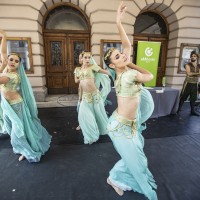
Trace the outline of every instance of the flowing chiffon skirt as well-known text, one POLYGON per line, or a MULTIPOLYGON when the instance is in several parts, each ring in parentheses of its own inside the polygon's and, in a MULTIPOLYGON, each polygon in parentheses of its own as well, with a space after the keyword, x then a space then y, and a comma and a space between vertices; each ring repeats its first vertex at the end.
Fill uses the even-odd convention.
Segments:
POLYGON ((3 126, 3 112, 1 106, 0 107, 0 135, 4 133, 3 126))
POLYGON ((2 102, 2 106, 4 111, 3 114, 4 124, 4 128, 9 135, 10 135, 11 140, 11 144, 13 148, 14 153, 24 155, 26 159, 30 162, 39 162, 41 158, 49 148, 50 147, 51 137, 47 131, 41 124, 40 120, 38 118, 34 117, 31 116, 28 107, 22 102, 12 105, 11 105, 4 99, 2 102))
POLYGON ((144 144, 144 139, 141 133, 145 128, 144 122, 150 117, 153 111, 154 107, 153 100, 151 94, 147 90, 143 88, 141 94, 139 108, 138 106, 137 116, 135 120, 131 120, 127 119, 120 115, 115 111, 113 113, 109 120, 107 128, 109 136, 111 139, 116 150, 119 154, 121 158, 114 166, 109 173, 109 178, 112 184, 124 191, 128 190, 132 190, 139 193, 143 194, 150 200, 157 200, 157 195, 155 191, 157 186, 153 177, 151 173, 148 168, 148 162, 143 150, 144 144))
POLYGON ((79 125, 80 125, 84 138, 84 143, 87 144, 91 144, 99 139, 99 136, 102 135, 107 134, 107 130, 106 129, 108 121, 108 118, 105 110, 104 103, 102 99, 98 90, 96 91, 98 92, 90 93, 83 93, 83 97, 79 107, 78 116, 79 125))

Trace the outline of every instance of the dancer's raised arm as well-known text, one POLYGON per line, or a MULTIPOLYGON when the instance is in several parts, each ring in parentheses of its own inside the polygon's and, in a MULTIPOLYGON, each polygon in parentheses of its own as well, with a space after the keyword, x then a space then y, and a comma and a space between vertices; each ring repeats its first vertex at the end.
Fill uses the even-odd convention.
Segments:
POLYGON ((154 106, 152 97, 148 90, 142 87, 142 83, 150 80, 154 77, 150 72, 130 62, 131 45, 126 33, 121 23, 121 19, 124 14, 126 7, 122 1, 119 6, 117 12, 117 25, 123 47, 123 52, 121 52, 115 48, 111 48, 106 51, 103 59, 105 67, 109 70, 114 81, 117 100, 117 108, 109 118, 107 128, 108 134, 121 158, 110 171, 107 179, 107 183, 112 186, 115 191, 121 196, 123 195, 125 190, 132 190, 143 194, 150 200, 157 200, 157 195, 154 189, 157 187, 153 177, 147 166, 147 159, 143 151, 144 142, 141 139, 141 133, 143 128, 141 124, 145 122, 152 114, 154 106))
POLYGON ((0 60, 1 58, 0 72, 2 72, 6 66, 7 64, 7 48, 6 37, 6 33, 2 30, 0 28, 0 37, 2 37, 1 42, 1 56, 0 60))
POLYGON ((116 21, 117 27, 118 28, 121 40, 123 49, 123 53, 126 54, 127 58, 129 58, 130 60, 131 50, 131 44, 125 31, 123 26, 122 25, 121 21, 125 13, 126 8, 127 8, 125 4, 122 1, 118 8, 117 13, 116 21))
POLYGON ((104 69, 100 69, 99 72, 107 75, 110 76, 110 75, 109 71, 104 69))
POLYGON ((128 64, 129 69, 130 68, 138 71, 136 78, 138 82, 143 83, 150 81, 153 79, 153 74, 147 70, 141 67, 140 67, 133 63, 129 63, 131 64, 128 64))

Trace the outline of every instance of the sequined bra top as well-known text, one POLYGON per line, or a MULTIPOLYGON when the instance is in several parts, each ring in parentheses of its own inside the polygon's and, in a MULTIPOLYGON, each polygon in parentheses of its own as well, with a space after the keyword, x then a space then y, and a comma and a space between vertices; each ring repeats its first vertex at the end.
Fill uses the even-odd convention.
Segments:
POLYGON ((21 80, 19 74, 17 73, 2 73, 1 77, 8 77, 10 79, 9 82, 3 85, 2 88, 4 90, 13 92, 21 90, 20 89, 20 84, 21 80))
POLYGON ((81 80, 83 80, 93 78, 95 77, 95 72, 97 72, 101 69, 100 67, 96 65, 93 65, 83 70, 81 70, 81 67, 76 67, 74 72, 75 76, 81 80))
POLYGON ((126 97, 135 97, 140 95, 142 87, 142 84, 137 82, 136 80, 137 72, 136 70, 131 69, 121 73, 117 78, 115 81, 115 86, 116 94, 117 96, 126 97))

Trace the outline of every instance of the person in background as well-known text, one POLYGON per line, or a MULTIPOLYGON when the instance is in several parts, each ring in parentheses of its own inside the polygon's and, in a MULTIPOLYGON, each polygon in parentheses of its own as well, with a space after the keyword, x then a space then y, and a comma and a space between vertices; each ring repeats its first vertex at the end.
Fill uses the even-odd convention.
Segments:
POLYGON ((3 112, 4 130, 10 135, 11 143, 13 150, 14 154, 20 154, 19 161, 26 159, 30 162, 39 162, 41 158, 50 147, 51 137, 48 133, 46 129, 42 126, 40 121, 38 117, 38 113, 36 104, 32 89, 24 70, 23 64, 20 64, 21 58, 18 53, 12 52, 7 57, 7 65, 0 77, 0 84, 2 84, 1 91, 1 105, 3 112))
MULTIPOLYGON (((77 105, 77 112, 79 112, 80 102, 81 104, 82 98, 82 91, 81 86, 79 83, 78 92, 78 97, 79 97, 77 105)), ((82 53, 80 53, 79 56, 79 63, 80 67, 79 65, 80 68, 82 64, 82 53)), ((79 124, 76 128, 77 131, 81 129, 80 125, 79 124)))
POLYGON ((189 98, 191 110, 191 115, 200 116, 200 112, 199 114, 195 109, 195 101, 197 100, 198 92, 198 78, 200 75, 200 64, 198 64, 198 58, 199 58, 198 54, 194 51, 192 51, 190 55, 190 61, 192 62, 188 62, 185 66, 186 72, 186 76, 180 95, 179 108, 178 106, 177 114, 179 114, 185 101, 189 98))
POLYGON ((121 197, 127 189, 136 192, 144 194, 149 200, 157 200, 157 195, 154 189, 157 189, 154 178, 148 168, 147 159, 143 151, 144 139, 141 133, 144 128, 142 124, 151 116, 154 106, 153 100, 151 94, 141 84, 152 80, 153 76, 150 72, 130 62, 131 44, 121 23, 121 21, 126 9, 126 5, 122 2, 118 8, 116 20, 123 48, 123 52, 121 52, 117 49, 113 48, 109 49, 104 55, 104 68, 107 68, 114 79, 116 73, 115 87, 117 98, 118 106, 109 119, 107 128, 109 136, 111 139, 115 148, 119 154, 121 158, 114 166, 109 173, 109 177, 107 178, 107 182, 121 197))

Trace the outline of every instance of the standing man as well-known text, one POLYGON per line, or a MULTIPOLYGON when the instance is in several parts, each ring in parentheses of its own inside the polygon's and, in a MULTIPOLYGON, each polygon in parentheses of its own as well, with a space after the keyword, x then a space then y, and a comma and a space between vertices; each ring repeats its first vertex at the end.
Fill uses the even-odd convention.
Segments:
POLYGON ((200 74, 200 64, 198 64, 198 58, 199 58, 198 54, 194 51, 192 51, 190 55, 191 62, 190 62, 185 65, 186 71, 186 77, 183 86, 180 96, 180 98, 179 107, 177 112, 178 114, 181 110, 183 103, 187 100, 188 96, 190 96, 189 100, 190 100, 191 111, 191 115, 200 116, 200 114, 195 111, 195 101, 197 100, 198 86, 198 77, 200 74))

